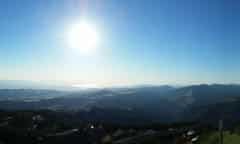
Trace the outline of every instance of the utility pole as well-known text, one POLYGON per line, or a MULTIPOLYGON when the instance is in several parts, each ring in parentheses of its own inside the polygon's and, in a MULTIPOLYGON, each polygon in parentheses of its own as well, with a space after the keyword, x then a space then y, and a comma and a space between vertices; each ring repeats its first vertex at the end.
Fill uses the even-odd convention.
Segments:
POLYGON ((223 120, 221 118, 219 121, 219 144, 223 144, 223 120))

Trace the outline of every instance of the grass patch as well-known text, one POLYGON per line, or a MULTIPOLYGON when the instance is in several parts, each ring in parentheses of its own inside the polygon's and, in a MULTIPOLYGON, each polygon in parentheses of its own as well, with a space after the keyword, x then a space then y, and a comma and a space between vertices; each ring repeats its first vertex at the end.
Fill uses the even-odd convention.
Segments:
MULTIPOLYGON (((218 144, 219 140, 219 133, 217 132, 208 132, 206 133, 205 133, 201 135, 200 134, 200 139, 198 143, 199 144, 218 144)), ((240 144, 240 135, 236 134, 232 133, 234 134, 229 133, 231 132, 225 131, 223 135, 223 144, 240 144)))

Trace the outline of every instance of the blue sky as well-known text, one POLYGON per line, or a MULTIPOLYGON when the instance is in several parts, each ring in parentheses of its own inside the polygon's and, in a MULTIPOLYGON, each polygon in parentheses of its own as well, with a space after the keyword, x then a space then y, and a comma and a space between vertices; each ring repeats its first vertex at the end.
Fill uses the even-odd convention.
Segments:
POLYGON ((239 75, 240 71, 240 50, 239 46, 240 30, 240 17, 239 2, 232 0, 181 0, 93 0, 54 0, 50 1, 44 0, 40 1, 26 0, 4 0, 0 2, 0 79, 5 80, 61 81, 66 83, 83 84, 110 85, 153 84, 177 84, 220 83, 239 83, 240 79, 239 75), (101 37, 101 44, 98 49, 98 53, 93 56, 85 56, 72 50, 65 44, 66 36, 66 30, 69 25, 84 18, 84 19, 98 27, 101 37))

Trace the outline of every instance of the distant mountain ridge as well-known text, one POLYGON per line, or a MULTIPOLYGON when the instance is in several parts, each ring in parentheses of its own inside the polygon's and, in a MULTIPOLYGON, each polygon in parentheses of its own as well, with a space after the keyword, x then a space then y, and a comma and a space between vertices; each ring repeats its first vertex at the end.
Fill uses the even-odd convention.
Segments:
MULTIPOLYGON (((113 120, 114 121, 133 122, 137 120, 143 120, 146 122, 165 122, 207 120, 203 117, 209 117, 209 121, 215 119, 214 114, 225 110, 229 112, 222 115, 227 114, 229 118, 233 117, 239 113, 240 106, 238 106, 240 99, 240 85, 225 85, 215 84, 213 85, 195 85, 175 88, 167 85, 159 86, 150 86, 124 87, 114 88, 92 89, 73 91, 42 90, 32 89, 7 89, 9 90, 0 89, 0 108, 3 109, 42 109, 59 110, 79 112, 81 114, 80 118, 89 120, 93 119, 96 120, 109 121, 113 120)), ((237 122, 240 117, 235 116, 237 122)))
POLYGON ((0 89, 54 89, 56 86, 50 84, 45 82, 44 84, 44 82, 36 81, 20 80, 0 80, 0 89))

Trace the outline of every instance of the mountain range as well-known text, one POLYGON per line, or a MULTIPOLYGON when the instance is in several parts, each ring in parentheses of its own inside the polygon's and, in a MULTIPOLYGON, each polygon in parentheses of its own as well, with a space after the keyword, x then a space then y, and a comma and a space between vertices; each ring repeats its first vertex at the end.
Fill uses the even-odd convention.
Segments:
POLYGON ((198 121, 210 123, 216 123, 217 120, 221 118, 232 123, 240 121, 240 85, 225 85, 219 84, 209 85, 203 84, 205 85, 195 85, 180 87, 174 87, 166 85, 158 86, 144 86, 128 87, 108 88, 88 89, 82 90, 82 89, 71 91, 44 89, 0 89, 0 109, 11 110, 30 110, 47 109, 55 111, 60 111, 73 112, 78 115, 79 119, 84 120, 91 120, 111 122, 122 123, 155 123, 160 122, 167 123, 183 121, 198 121))

